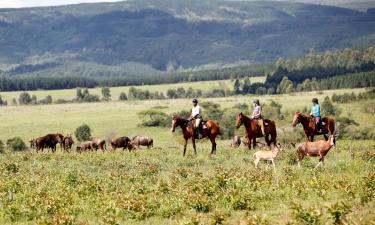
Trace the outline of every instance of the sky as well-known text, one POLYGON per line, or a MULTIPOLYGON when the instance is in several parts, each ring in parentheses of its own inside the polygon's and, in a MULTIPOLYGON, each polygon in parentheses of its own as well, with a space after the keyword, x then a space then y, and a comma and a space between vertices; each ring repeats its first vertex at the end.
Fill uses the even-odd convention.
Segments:
POLYGON ((0 0, 0 8, 20 8, 25 7, 46 6, 65 5, 69 4, 88 3, 88 2, 92 3, 97 2, 112 2, 121 1, 119 0, 0 0))

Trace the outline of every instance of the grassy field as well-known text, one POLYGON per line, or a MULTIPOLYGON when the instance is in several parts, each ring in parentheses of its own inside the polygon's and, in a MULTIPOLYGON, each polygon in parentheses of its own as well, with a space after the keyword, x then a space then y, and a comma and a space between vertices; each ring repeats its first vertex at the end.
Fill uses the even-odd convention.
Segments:
MULTIPOLYGON (((54 132, 71 133, 82 123, 89 124, 95 137, 131 136, 142 133, 155 139, 154 149, 131 152, 91 152, 82 154, 57 152, 36 154, 34 150, 16 154, 8 153, 0 154, 0 224, 221 224, 334 224, 336 218, 336 224, 374 224, 375 218, 375 163, 375 140, 337 140, 337 146, 328 153, 325 167, 314 170, 318 159, 305 159, 302 170, 296 166, 295 149, 284 149, 276 163, 276 174, 262 163, 259 170, 255 170, 253 164, 253 151, 249 152, 242 148, 236 150, 229 147, 230 140, 219 140, 217 155, 210 157, 210 142, 200 141, 197 146, 198 156, 193 155, 189 144, 187 157, 182 157, 181 137, 179 133, 172 134, 168 128, 140 128, 137 112, 156 107, 168 114, 192 107, 190 98, 173 100, 165 100, 89 103, 75 104, 0 107, 0 141, 19 135, 24 140, 54 132)), ((321 99, 334 93, 362 92, 366 89, 350 89, 287 95, 259 96, 236 96, 224 98, 200 99, 204 102, 210 101, 218 103, 224 108, 231 108, 238 103, 250 103, 255 97, 265 104, 273 100, 282 104, 282 111, 288 117, 277 121, 278 126, 291 129, 292 113, 310 106, 311 97, 316 96, 321 99)), ((363 113, 360 103, 339 104, 343 116, 354 118, 363 127, 375 125, 375 116, 363 113)), ((242 136, 243 127, 236 132, 242 136)), ((285 134, 279 133, 280 139, 285 134)), ((297 130, 303 129, 298 125, 297 130)), ((10 93, 1 93, 5 96, 10 93)))
MULTIPOLYGON (((213 89, 218 88, 226 90, 233 90, 233 83, 229 80, 219 80, 217 81, 211 81, 191 82, 171 84, 152 85, 136 86, 134 87, 144 90, 148 90, 152 92, 159 91, 157 92, 162 92, 166 95, 167 89, 176 89, 182 87, 186 89, 190 87, 194 89, 201 89, 204 91, 213 89)), ((76 89, 66 89, 62 90, 49 90, 29 91, 30 95, 36 95, 37 99, 41 99, 46 97, 47 95, 51 95, 54 100, 59 99, 63 99, 70 100, 76 97, 76 89)), ((130 87, 126 86, 127 87, 114 87, 110 88, 112 97, 113 100, 117 100, 121 92, 125 92, 127 94, 130 87)), ((21 90, 16 92, 0 92, 1 96, 10 103, 13 98, 18 100, 21 90)), ((251 77, 250 80, 253 83, 259 82, 263 83, 265 81, 265 77, 251 77)), ((101 88, 93 88, 89 90, 90 94, 93 94, 101 96, 101 88)))

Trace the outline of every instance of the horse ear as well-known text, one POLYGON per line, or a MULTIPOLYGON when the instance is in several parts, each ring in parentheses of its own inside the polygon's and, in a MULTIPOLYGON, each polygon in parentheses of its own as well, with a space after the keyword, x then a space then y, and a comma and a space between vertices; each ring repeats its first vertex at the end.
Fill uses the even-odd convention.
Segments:
POLYGON ((243 115, 242 111, 241 113, 240 111, 240 115, 243 115))

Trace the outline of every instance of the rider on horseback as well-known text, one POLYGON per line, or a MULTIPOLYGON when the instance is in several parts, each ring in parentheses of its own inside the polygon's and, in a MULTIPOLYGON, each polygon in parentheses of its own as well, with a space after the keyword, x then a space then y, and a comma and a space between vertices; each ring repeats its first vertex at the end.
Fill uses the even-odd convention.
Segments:
POLYGON ((310 115, 315 119, 316 127, 316 131, 318 132, 322 131, 320 130, 321 128, 321 121, 320 106, 317 98, 313 98, 312 101, 313 105, 312 106, 310 115))
POLYGON ((198 101, 197 99, 193 99, 193 106, 191 115, 190 120, 191 120, 195 119, 195 123, 194 126, 196 134, 198 138, 198 139, 202 138, 201 131, 201 123, 202 119, 200 106, 198 106, 198 101))
POLYGON ((254 109, 252 115, 252 119, 258 120, 257 121, 259 126, 260 126, 262 133, 263 137, 265 134, 264 127, 264 123, 262 115, 261 116, 262 107, 261 107, 258 99, 256 99, 253 101, 254 105, 254 109))

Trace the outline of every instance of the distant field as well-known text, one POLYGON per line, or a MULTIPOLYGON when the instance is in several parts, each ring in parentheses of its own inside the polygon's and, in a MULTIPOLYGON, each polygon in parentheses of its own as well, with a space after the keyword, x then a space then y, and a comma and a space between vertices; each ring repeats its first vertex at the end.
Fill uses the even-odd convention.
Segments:
MULTIPOLYGON (((121 102, 117 101, 93 103, 76 103, 72 104, 25 106, 14 106, 0 107, 0 118, 2 122, 0 124, 0 141, 15 136, 20 136, 26 140, 32 137, 39 136, 51 132, 56 132, 71 133, 80 125, 84 123, 88 124, 93 130, 93 136, 107 136, 111 134, 126 135, 132 136, 138 133, 142 133, 153 136, 158 135, 157 142, 159 144, 170 143, 171 134, 168 129, 154 128, 141 128, 137 126, 140 121, 136 114, 137 112, 157 106, 162 106, 166 107, 162 111, 169 113, 177 112, 183 110, 190 110, 191 106, 191 99, 176 99, 172 100, 161 100, 131 101, 121 102)), ((259 98, 262 103, 268 103, 273 100, 283 105, 282 111, 289 111, 290 118, 279 122, 282 124, 290 124, 292 113, 296 111, 300 111, 305 107, 310 107, 311 98, 315 96, 322 100, 326 96, 330 96, 334 93, 341 94, 339 93, 353 92, 357 93, 365 91, 365 89, 347 89, 345 90, 334 90, 317 93, 313 92, 298 93, 294 94, 262 96, 249 95, 243 96, 235 96, 220 98, 200 99, 200 101, 209 101, 218 103, 224 108, 229 108, 238 103, 246 103, 250 104, 254 98, 259 98)), ((349 114, 361 123, 365 123, 367 118, 363 117, 359 107, 355 107, 350 104, 343 104, 341 107, 343 111, 343 116, 349 114)), ((375 121, 374 117, 369 119, 375 121)), ((73 94, 74 90, 69 90, 73 94)))
MULTIPOLYGON (((229 80, 219 80, 215 81, 211 81, 191 82, 171 84, 150 85, 138 86, 133 86, 143 90, 148 90, 152 92, 156 91, 166 93, 168 89, 176 89, 182 87, 186 89, 190 87, 194 89, 201 89, 205 91, 213 89, 218 88, 226 90, 233 90, 233 83, 229 80)), ((48 95, 51 95, 54 100, 59 99, 63 99, 70 100, 76 97, 76 89, 67 89, 63 90, 49 90, 31 91, 27 91, 32 95, 36 95, 38 99, 44 98, 48 95)), ((124 87, 110 87, 112 98, 113 100, 117 100, 121 92, 125 92, 127 95, 130 86, 124 87)), ((18 92, 0 92, 0 95, 9 102, 14 98, 18 99, 19 96, 22 91, 18 92)), ((263 83, 265 81, 265 77, 251 77, 250 80, 253 83, 259 82, 263 83)), ((89 90, 90 94, 95 94, 101 96, 101 88, 93 88, 89 90)))

